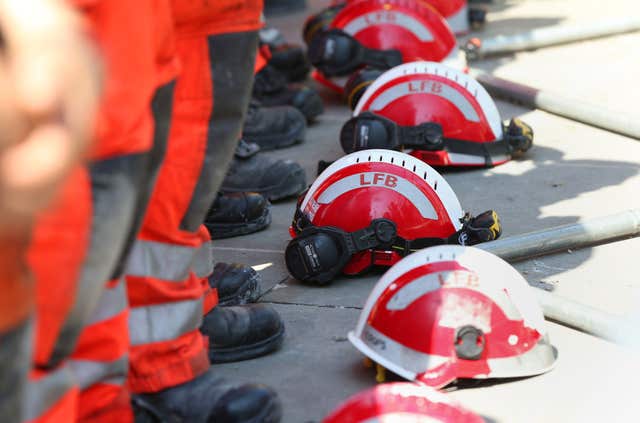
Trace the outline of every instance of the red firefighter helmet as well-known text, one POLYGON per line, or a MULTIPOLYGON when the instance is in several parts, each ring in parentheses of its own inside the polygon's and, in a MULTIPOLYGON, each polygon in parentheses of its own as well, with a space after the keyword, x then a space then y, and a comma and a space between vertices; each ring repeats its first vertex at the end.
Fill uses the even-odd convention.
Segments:
MULTIPOLYGON (((432 6, 444 17, 452 31, 456 34, 466 34, 469 30, 469 10, 467 0, 422 0, 424 1, 432 6)), ((357 0, 338 0, 331 2, 331 6, 343 5, 357 0)))
MULTIPOLYGON (((397 66, 378 77, 361 96, 354 110, 354 118, 348 124, 355 125, 360 114, 365 121, 375 115, 381 119, 395 123, 400 129, 408 127, 405 138, 401 135, 394 146, 414 149, 409 153, 434 166, 484 166, 498 165, 510 160, 512 156, 528 150, 532 146, 533 130, 517 118, 507 124, 503 124, 496 105, 485 89, 474 79, 465 73, 440 63, 428 62, 414 62, 397 66), (431 124, 429 128, 420 125, 431 124), (430 128, 429 134, 423 131, 430 128), (433 124, 440 128, 433 128, 433 124)), ((364 149, 361 145, 363 140, 341 140, 346 151, 364 149)))
POLYGON ((336 90, 341 92, 349 75, 361 67, 366 65, 386 69, 399 64, 419 60, 426 60, 440 62, 445 61, 454 66, 463 68, 465 64, 464 58, 457 46, 455 36, 444 19, 435 8, 421 0, 356 0, 348 3, 336 14, 329 26, 329 31, 319 31, 313 38, 309 45, 309 54, 311 61, 320 71, 314 74, 318 81, 336 90), (345 37, 351 39, 352 43, 346 43, 345 37), (354 47, 353 42, 358 43, 361 47, 354 47), (336 41, 332 46, 331 39, 336 41))
POLYGON ((385 273, 375 287, 367 300, 355 330, 349 333, 349 339, 357 349, 379 365, 407 379, 433 387, 440 388, 459 378, 502 378, 530 376, 546 372, 553 368, 557 355, 555 348, 550 344, 542 312, 528 284, 516 270, 497 256, 476 248, 447 245, 424 249, 403 259, 385 273))
POLYGON ((410 423, 485 423, 484 419, 476 414, 463 408, 446 395, 428 387, 405 382, 382 384, 357 394, 348 399, 321 422, 324 423, 410 423))
POLYGON ((412 251, 431 245, 447 243, 460 243, 471 244, 497 238, 501 234, 497 215, 491 210, 474 218, 464 213, 455 194, 447 182, 430 166, 406 154, 390 150, 368 150, 351 154, 339 159, 321 173, 298 203, 290 231, 293 237, 284 254, 290 273, 299 280, 326 284, 341 271, 350 275, 362 273, 373 265, 390 266, 412 251))

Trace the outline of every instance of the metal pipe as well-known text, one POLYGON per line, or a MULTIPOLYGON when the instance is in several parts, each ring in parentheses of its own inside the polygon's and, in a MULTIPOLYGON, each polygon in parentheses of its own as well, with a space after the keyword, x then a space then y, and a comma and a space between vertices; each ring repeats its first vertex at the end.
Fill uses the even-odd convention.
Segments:
POLYGON ((588 220, 580 223, 564 225, 501 239, 477 245, 476 247, 492 253, 508 261, 518 261, 538 256, 610 242, 621 239, 640 236, 640 209, 632 209, 620 213, 588 220))
POLYGON ((543 90, 493 76, 478 70, 472 70, 471 73, 487 90, 493 96, 529 107, 542 110, 586 124, 640 140, 640 117, 634 117, 623 113, 611 111, 579 99, 569 97, 555 92, 543 90))
POLYGON ((593 335, 616 342, 622 342, 631 337, 639 330, 633 326, 630 317, 629 319, 600 310, 539 289, 534 289, 539 303, 543 310, 545 317, 563 324, 593 335))
POLYGON ((634 16, 611 20, 536 29, 518 34, 510 35, 500 35, 483 39, 473 38, 469 40, 463 48, 469 61, 477 60, 492 55, 526 50, 607 36, 640 30, 640 19, 634 16))
MULTIPOLYGON (((565 225, 502 239, 478 245, 476 247, 492 253, 508 261, 516 261, 565 250, 610 242, 616 240, 640 236, 640 209, 631 209, 621 213, 593 219, 581 223, 565 225)), ((629 320, 573 301, 539 289, 534 289, 536 295, 546 317, 561 323, 605 339, 621 342, 637 330, 629 320)))

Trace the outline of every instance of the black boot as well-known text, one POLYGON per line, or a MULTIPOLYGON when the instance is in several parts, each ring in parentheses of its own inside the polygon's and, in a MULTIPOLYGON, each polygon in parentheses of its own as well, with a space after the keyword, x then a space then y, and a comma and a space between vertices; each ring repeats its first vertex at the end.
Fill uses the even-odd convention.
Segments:
POLYGON ((243 306, 225 307, 218 306, 205 315, 200 331, 205 335, 209 336, 209 358, 212 363, 220 363, 244 360, 261 356, 276 350, 283 342, 285 329, 283 323, 275 309, 264 304, 251 304, 243 306))
POLYGON ((217 288, 218 294, 218 304, 221 306, 233 306, 256 302, 261 293, 260 288, 261 277, 256 271, 249 266, 236 263, 216 263, 213 272, 208 279, 209 285, 213 288, 217 288))
POLYGON ((258 192, 271 201, 282 199, 298 195, 306 188, 306 179, 305 172, 299 164, 289 160, 274 160, 258 154, 259 146, 252 144, 241 141, 238 147, 240 154, 236 154, 230 165, 226 176, 221 187, 222 192, 258 192))
POLYGON ((275 106, 288 105, 296 107, 306 117, 307 121, 311 122, 324 111, 322 99, 316 91, 302 85, 289 83, 284 75, 273 66, 268 64, 255 75, 252 95, 255 99, 259 100, 262 105, 268 107, 275 106))
POLYGON ((311 69, 311 65, 303 48, 298 45, 288 43, 279 30, 273 27, 264 27, 259 32, 259 37, 261 46, 268 46, 271 56, 268 63, 274 67, 284 75, 289 82, 300 82, 306 79, 311 69))
POLYGON ((260 146, 261 150, 269 150, 286 147, 303 141, 306 130, 306 118, 299 110, 292 106, 285 106, 263 107, 257 100, 252 100, 249 105, 247 116, 243 128, 243 137, 247 142, 254 143, 260 146))
POLYGON ((202 375, 186 383, 154 393, 133 395, 132 401, 136 423, 275 423, 281 421, 282 407, 275 391, 265 385, 234 383, 217 376, 211 369, 202 375))
POLYGON ((299 45, 286 44, 279 46, 270 48, 271 58, 268 63, 284 74, 289 82, 303 82, 307 77, 311 69, 311 65, 303 48, 299 45))
POLYGON ((257 193, 250 193, 241 192, 225 194, 218 193, 214 202, 209 210, 204 223, 208 230, 212 239, 219 239, 248 234, 259 231, 268 227, 271 222, 270 204, 263 196, 257 193))

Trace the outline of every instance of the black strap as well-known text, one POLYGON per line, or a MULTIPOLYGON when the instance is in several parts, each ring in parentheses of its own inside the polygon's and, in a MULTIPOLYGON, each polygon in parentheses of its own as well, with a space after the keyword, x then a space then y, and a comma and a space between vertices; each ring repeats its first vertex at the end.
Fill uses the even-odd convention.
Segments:
POLYGON ((485 160, 485 166, 489 167, 493 166, 495 158, 502 155, 511 155, 512 149, 507 140, 503 139, 491 142, 476 142, 445 138, 443 139, 442 148, 438 149, 453 153, 464 154, 479 156, 483 156, 485 160))
POLYGON ((419 147, 425 150, 434 151, 443 149, 444 141, 442 129, 441 125, 437 123, 428 122, 415 126, 398 126, 398 140, 402 140, 402 145, 409 147, 419 147))
POLYGON ((356 40, 354 38, 354 41, 359 43, 362 48, 363 52, 361 63, 358 65, 367 65, 377 69, 389 69, 402 64, 402 56, 399 50, 393 49, 383 50, 371 49, 364 46, 356 40))
POLYGON ((531 147, 533 140, 533 131, 528 125, 516 118, 512 119, 508 125, 503 125, 503 136, 500 140, 489 142, 479 142, 443 137, 443 130, 440 124, 433 122, 426 122, 413 126, 405 126, 399 125, 392 120, 369 111, 365 111, 345 123, 342 128, 340 136, 342 145, 345 152, 350 152, 370 148, 400 149, 402 147, 428 151, 440 151, 484 157, 485 166, 493 166, 500 156, 511 156, 526 151, 531 147), (364 133, 366 137, 362 138, 364 133))
POLYGON ((494 160, 497 156, 506 155, 510 156, 522 153, 531 148, 533 141, 533 132, 530 126, 518 119, 513 117, 507 125, 503 125, 503 138, 499 140, 491 142, 476 142, 446 138, 443 141, 443 149, 449 152, 456 153, 484 156, 486 166, 493 166, 494 160))
MULTIPOLYGON (((425 248, 438 245, 449 244, 460 244, 460 233, 464 230, 465 222, 471 221, 471 216, 467 213, 463 218, 463 228, 457 232, 446 238, 430 237, 407 240, 397 235, 397 231, 395 223, 388 219, 374 219, 368 227, 351 233, 347 240, 347 244, 351 254, 370 249, 383 251, 394 250, 404 257, 412 252, 425 248)), ((305 214, 297 207, 292 224, 296 233, 300 233, 306 228, 314 226, 305 214)))

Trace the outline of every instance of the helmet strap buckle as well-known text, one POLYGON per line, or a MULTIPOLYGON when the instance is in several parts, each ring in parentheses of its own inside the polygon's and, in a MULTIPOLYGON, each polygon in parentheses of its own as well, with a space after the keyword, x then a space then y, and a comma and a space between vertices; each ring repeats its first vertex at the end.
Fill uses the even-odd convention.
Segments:
POLYGON ((444 142, 442 126, 440 124, 433 122, 427 122, 414 126, 398 126, 398 137, 402 145, 410 147, 418 147, 425 150, 432 151, 442 150, 444 142))

